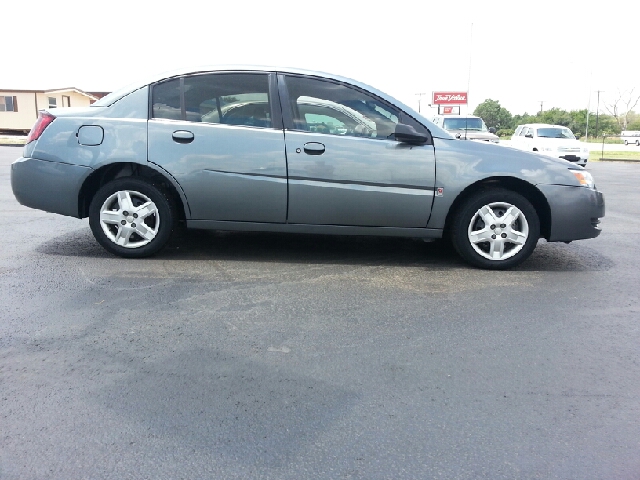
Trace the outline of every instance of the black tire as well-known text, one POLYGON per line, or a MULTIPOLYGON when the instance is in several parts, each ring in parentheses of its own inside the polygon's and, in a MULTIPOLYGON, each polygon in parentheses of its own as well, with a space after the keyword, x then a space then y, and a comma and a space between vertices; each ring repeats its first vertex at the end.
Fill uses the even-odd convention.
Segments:
POLYGON ((171 197, 158 186, 144 179, 133 177, 126 177, 111 181, 99 189, 92 199, 89 210, 89 223, 95 239, 109 252, 125 258, 140 258, 154 255, 166 245, 176 227, 177 217, 175 204, 171 197), (131 205, 126 209, 120 209, 121 199, 118 195, 119 191, 124 199, 122 203, 131 205), (102 222, 101 217, 103 213, 110 218, 102 222), (146 204, 146 210, 140 208, 146 204), (119 237, 121 244, 116 243, 119 237), (144 236, 138 232, 146 232, 144 236), (127 196, 124 192, 129 192, 127 196), (140 216, 135 212, 140 212, 140 216))
POLYGON ((527 199, 521 195, 512 191, 500 188, 493 188, 480 191, 472 195, 461 204, 454 214, 450 228, 451 239, 455 249, 462 258, 474 266, 486 269, 506 269, 511 268, 525 261, 531 254, 535 248, 540 235, 540 225, 539 218, 535 209, 527 199), (480 210, 484 207, 489 207, 496 221, 487 226, 480 215, 480 210), (519 215, 508 225, 499 222, 501 217, 505 215, 511 206, 517 208, 511 211, 519 215), (509 241, 512 237, 518 239, 516 244, 509 241), (479 241, 472 242, 471 234, 479 241), (478 240, 487 236, 487 242, 478 240), (499 252, 492 251, 495 245, 499 252), (500 253, 500 243, 504 253, 500 253), (526 237, 521 234, 526 231, 526 237), (496 255, 496 258, 487 258, 496 255))

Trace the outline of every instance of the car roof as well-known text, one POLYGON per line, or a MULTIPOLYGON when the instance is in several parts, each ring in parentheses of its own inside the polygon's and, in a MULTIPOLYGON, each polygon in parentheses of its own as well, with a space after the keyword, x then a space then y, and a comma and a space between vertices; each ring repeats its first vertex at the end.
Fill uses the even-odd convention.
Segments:
POLYGON ((442 115, 438 114, 440 115, 435 115, 434 118, 481 118, 478 116, 469 114, 469 115, 454 114, 448 115, 442 115))
POLYGON ((560 125, 545 124, 539 123, 534 123, 532 124, 526 124, 518 125, 518 127, 524 127, 545 128, 550 128, 548 127, 557 128, 567 128, 568 130, 568 127, 560 125))
POLYGON ((271 72, 295 74, 313 76, 333 80, 350 84, 365 90, 399 107, 413 117, 427 123, 433 136, 441 138, 452 138, 450 134, 433 123, 420 113, 391 96, 384 93, 369 85, 350 78, 324 72, 297 68, 277 66, 224 64, 177 69, 147 77, 118 90, 104 97, 92 105, 95 106, 109 106, 130 93, 153 83, 184 75, 188 75, 221 72, 236 72, 240 71, 255 72, 271 72))

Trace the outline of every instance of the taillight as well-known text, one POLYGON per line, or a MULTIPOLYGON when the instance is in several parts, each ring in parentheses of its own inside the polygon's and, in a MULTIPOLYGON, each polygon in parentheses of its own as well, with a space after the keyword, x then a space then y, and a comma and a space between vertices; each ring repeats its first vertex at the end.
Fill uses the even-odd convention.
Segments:
POLYGON ((55 116, 47 112, 40 112, 38 118, 36 122, 30 131, 26 140, 26 143, 29 143, 38 139, 42 134, 49 124, 55 120, 55 116))

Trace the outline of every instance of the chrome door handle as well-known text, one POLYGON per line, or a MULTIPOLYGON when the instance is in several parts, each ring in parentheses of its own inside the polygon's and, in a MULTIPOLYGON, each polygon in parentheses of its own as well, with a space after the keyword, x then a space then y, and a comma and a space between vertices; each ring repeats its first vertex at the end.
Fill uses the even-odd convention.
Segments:
POLYGON ((173 131, 172 137, 175 142, 183 144, 191 143, 194 139, 194 135, 192 132, 184 130, 173 131))
POLYGON ((324 153, 325 151, 325 146, 322 144, 318 142, 309 142, 304 144, 304 152, 310 155, 320 155, 324 153))

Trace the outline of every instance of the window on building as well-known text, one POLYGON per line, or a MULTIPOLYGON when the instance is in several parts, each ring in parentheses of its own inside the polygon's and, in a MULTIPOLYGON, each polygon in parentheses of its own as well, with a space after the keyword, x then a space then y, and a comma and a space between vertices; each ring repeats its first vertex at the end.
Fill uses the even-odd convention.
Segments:
POLYGON ((48 108, 56 108, 57 106, 57 99, 54 97, 48 97, 48 108))
POLYGON ((0 111, 14 112, 18 112, 17 105, 17 98, 14 96, 0 96, 0 111))

